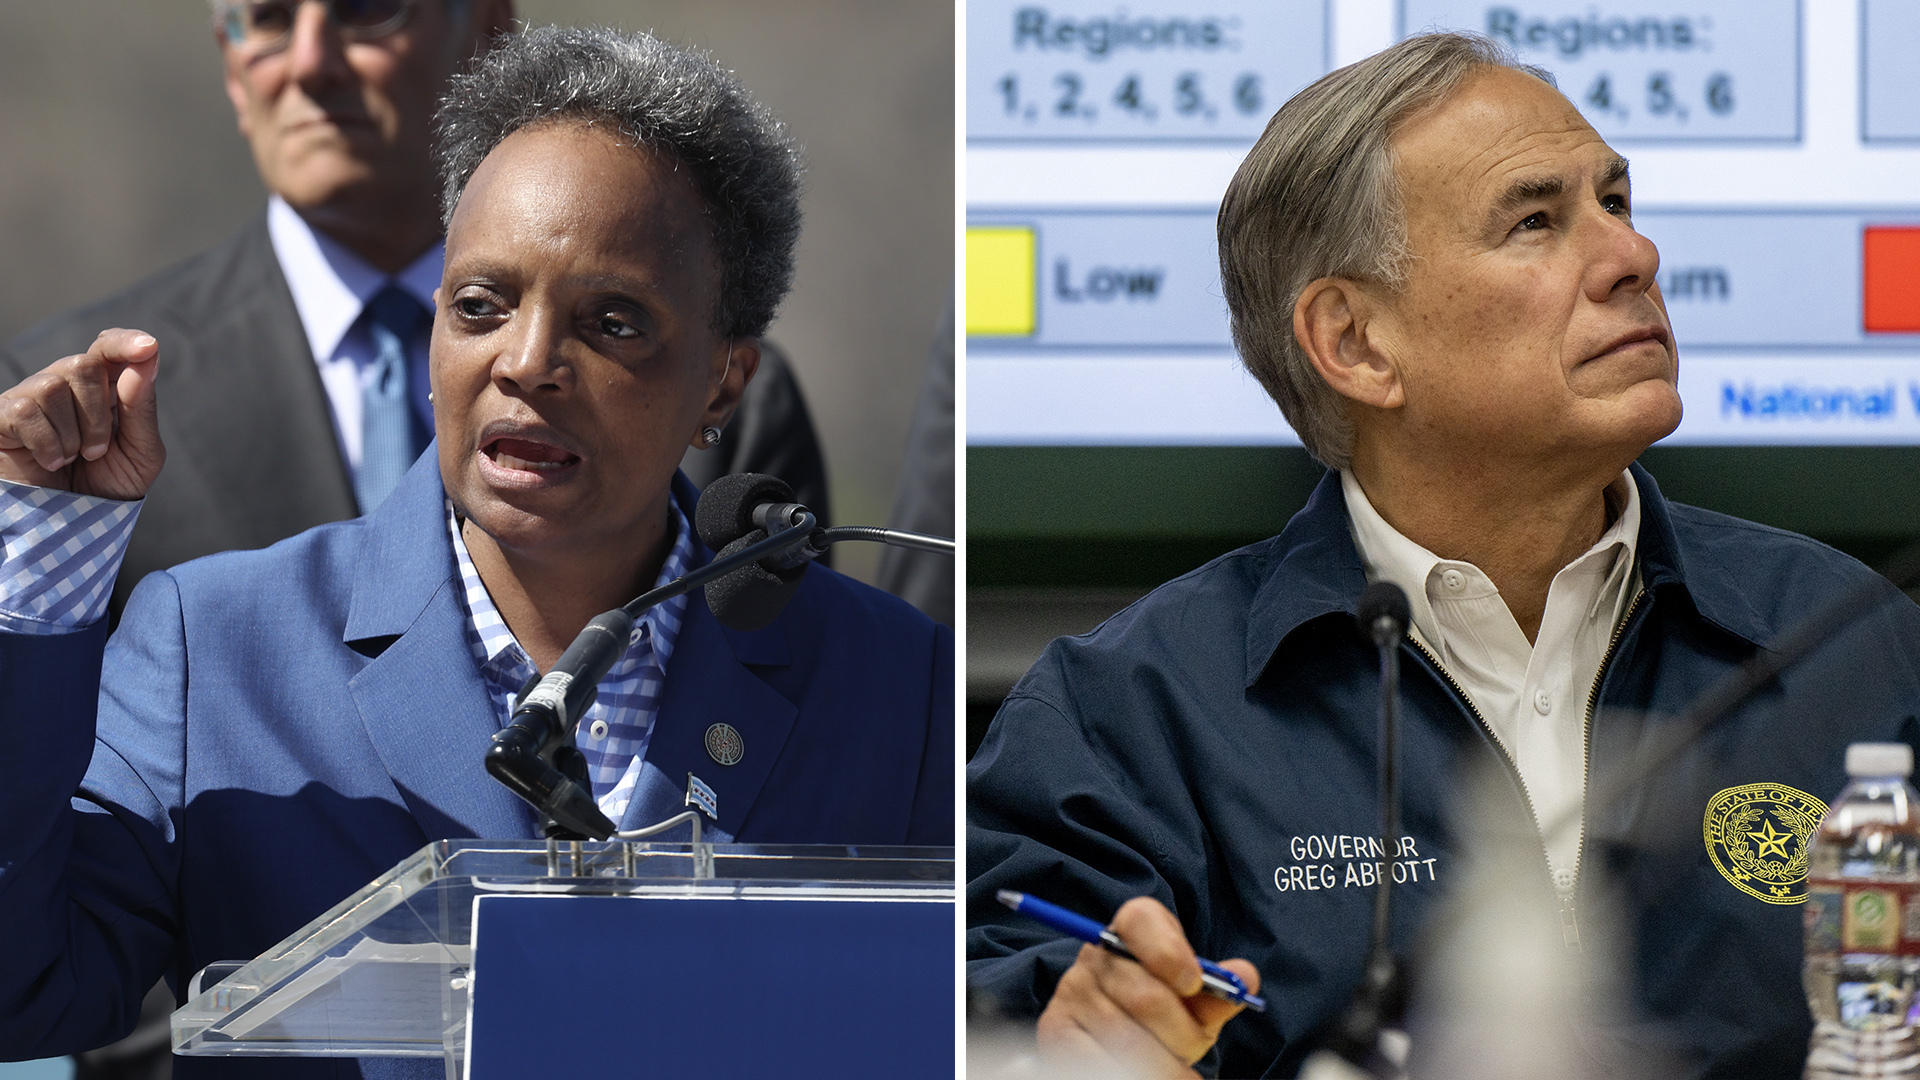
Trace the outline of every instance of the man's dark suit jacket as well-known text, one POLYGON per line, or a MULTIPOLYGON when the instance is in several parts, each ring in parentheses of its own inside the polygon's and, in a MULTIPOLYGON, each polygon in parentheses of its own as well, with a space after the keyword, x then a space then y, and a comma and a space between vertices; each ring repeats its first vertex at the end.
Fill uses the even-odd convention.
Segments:
MULTIPOLYGON (((161 343, 157 392, 167 464, 143 508, 110 607, 116 619, 132 589, 146 574, 215 552, 263 547, 319 524, 355 517, 359 512, 322 383, 289 287, 273 251, 264 211, 221 245, 162 272, 116 295, 40 323, 0 348, 0 388, 11 386, 63 356, 85 351, 100 330, 117 326, 146 330, 161 343)), ((825 521, 827 500, 824 464, 807 410, 784 356, 770 346, 719 449, 688 452, 684 470, 699 487, 730 471, 767 472, 785 479, 825 521)))

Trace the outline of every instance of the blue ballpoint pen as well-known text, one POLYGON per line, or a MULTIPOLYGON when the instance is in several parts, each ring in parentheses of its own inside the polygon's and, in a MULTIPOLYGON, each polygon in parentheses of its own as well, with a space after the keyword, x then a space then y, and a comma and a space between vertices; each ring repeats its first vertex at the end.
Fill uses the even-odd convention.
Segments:
MULTIPOLYGON (((1093 920, 1027 894, 1011 890, 999 890, 996 897, 1012 910, 1026 915, 1074 938, 1097 945, 1116 955, 1138 962, 1135 956, 1117 934, 1093 920)), ((1221 999, 1246 1006, 1256 1012, 1264 1012, 1265 1003, 1263 999, 1248 992, 1245 983, 1234 973, 1209 960, 1199 958, 1204 992, 1221 999)))

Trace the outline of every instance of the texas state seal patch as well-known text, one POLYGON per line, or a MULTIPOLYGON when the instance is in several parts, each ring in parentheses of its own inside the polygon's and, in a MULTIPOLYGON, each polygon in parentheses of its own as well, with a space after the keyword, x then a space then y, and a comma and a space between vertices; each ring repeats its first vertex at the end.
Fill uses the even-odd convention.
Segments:
POLYGON ((1828 808, 1821 800, 1787 785, 1758 783, 1720 790, 1707 804, 1703 822, 1705 846, 1714 865, 1733 886, 1765 902, 1782 905, 1799 904, 1806 899, 1809 859, 1808 842, 1828 808))

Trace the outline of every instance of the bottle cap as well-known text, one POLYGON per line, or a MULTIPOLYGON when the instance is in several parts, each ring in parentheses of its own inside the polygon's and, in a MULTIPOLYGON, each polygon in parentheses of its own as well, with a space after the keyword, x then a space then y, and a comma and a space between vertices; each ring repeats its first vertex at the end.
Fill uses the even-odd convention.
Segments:
POLYGON ((1846 772, 1851 777, 1910 776, 1913 770, 1913 750, 1907 743, 1854 743, 1847 747, 1845 759, 1846 772))

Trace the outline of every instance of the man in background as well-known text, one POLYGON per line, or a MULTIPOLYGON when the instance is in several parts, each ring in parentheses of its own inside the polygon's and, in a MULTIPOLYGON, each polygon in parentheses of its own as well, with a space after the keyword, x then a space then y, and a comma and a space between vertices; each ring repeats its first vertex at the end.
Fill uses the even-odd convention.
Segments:
MULTIPOLYGON (((213 15, 227 93, 270 200, 228 241, 113 296, 38 324, 0 348, 0 384, 15 384, 60 356, 83 352, 102 328, 136 325, 155 334, 163 357, 158 383, 169 466, 147 498, 111 601, 114 619, 137 582, 149 572, 223 550, 263 547, 316 525, 355 516, 377 506, 432 438, 426 349, 443 261, 438 182, 431 158, 432 115, 449 77, 497 35, 513 32, 514 0, 214 0, 213 15)), ((764 343, 759 371, 730 426, 682 464, 697 486, 736 470, 780 475, 824 521, 828 506, 823 458, 799 388, 778 348, 764 343)), ((162 984, 148 997, 140 1026, 128 1039, 78 1060, 78 1078, 160 1078, 171 1074, 165 1019, 174 997, 162 984)))
MULTIPOLYGON (((214 13, 227 93, 269 196, 268 206, 225 243, 113 296, 42 323, 0 348, 0 382, 15 383, 61 356, 84 351, 99 330, 115 325, 148 328, 161 343, 169 469, 148 499, 110 605, 114 616, 144 574, 216 551, 264 546, 318 524, 355 516, 376 506, 432 437, 425 356, 442 256, 437 183, 430 153, 432 113, 449 76, 496 35, 512 31, 514 0, 215 1, 214 13)), ((736 419, 707 449, 689 451, 685 467, 697 486, 729 471, 778 474, 824 519, 828 508, 823 459, 799 389, 778 348, 769 348, 736 419)))

